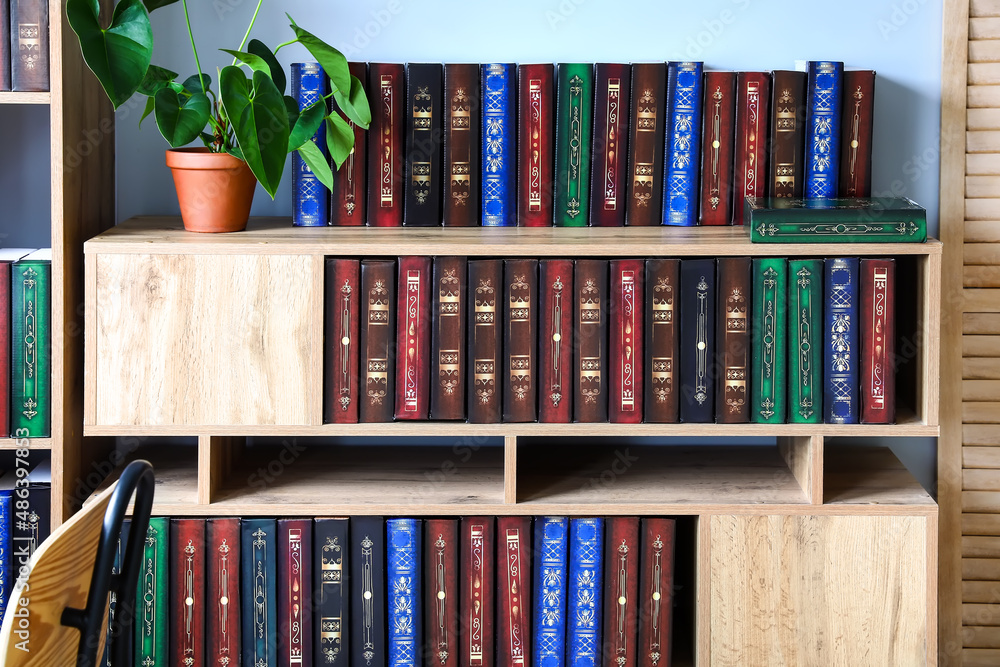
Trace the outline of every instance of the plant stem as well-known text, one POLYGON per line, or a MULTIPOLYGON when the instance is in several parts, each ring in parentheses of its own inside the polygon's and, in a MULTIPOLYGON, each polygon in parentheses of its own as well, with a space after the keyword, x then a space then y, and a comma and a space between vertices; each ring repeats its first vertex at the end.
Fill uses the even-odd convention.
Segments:
MULTIPOLYGON (((263 0, 258 0, 258 2, 254 13, 243 39, 240 44, 237 50, 239 51, 243 51, 255 22, 262 4, 263 0)), ((233 65, 238 61, 234 58, 233 65)))
POLYGON ((189 37, 193 52, 199 76, 199 80, 202 86, 203 93, 206 93, 205 81, 202 72, 190 22, 187 0, 182 0, 189 37))
POLYGON ((280 44, 273 50, 276 55, 278 51, 286 46, 288 46, 294 44, 298 42, 298 41, 297 37, 296 39, 280 44))

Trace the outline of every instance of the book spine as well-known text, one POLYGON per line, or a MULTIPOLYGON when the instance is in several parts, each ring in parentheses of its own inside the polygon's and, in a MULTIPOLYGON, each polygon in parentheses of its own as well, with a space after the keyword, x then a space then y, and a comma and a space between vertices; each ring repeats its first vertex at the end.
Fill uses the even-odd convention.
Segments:
POLYGON ((895 348, 895 261, 891 259, 861 259, 860 264, 860 282, 861 290, 860 307, 861 339, 861 423, 893 424, 895 416, 895 374, 893 363, 895 348))
POLYGON ((427 420, 429 413, 430 372, 431 286, 432 261, 430 257, 399 257, 398 288, 398 307, 396 341, 397 349, 395 418, 401 420, 427 420))
POLYGON ((361 422, 392 422, 394 405, 396 352, 395 335, 395 262, 391 260, 363 260, 361 264, 362 310, 360 349, 364 362, 362 367, 365 381, 360 399, 359 418, 361 422))
POLYGON ((518 69, 519 93, 518 98, 519 120, 518 153, 518 225, 528 227, 548 227, 553 225, 553 178, 555 154, 554 137, 554 65, 540 64, 520 65, 518 69))
POLYGON ((714 419, 714 353, 715 349, 714 322, 716 293, 715 288, 716 272, 714 259, 686 259, 681 261, 680 276, 680 303, 681 321, 679 355, 680 371, 679 417, 681 422, 692 423, 711 423, 714 419))
POLYGON ((646 313, 645 324, 645 372, 648 378, 649 388, 644 394, 644 418, 646 422, 671 423, 678 421, 677 367, 679 340, 677 329, 679 320, 676 304, 679 282, 680 261, 675 259, 648 259, 645 268, 646 313))
POLYGON ((665 172, 663 218, 663 225, 693 226, 698 222, 698 173, 700 162, 702 107, 702 62, 671 62, 668 66, 667 97, 668 103, 665 139, 665 172))
POLYGON ((531 661, 530 636, 531 621, 530 617, 531 591, 531 517, 497 517, 497 601, 498 605, 496 667, 530 667, 531 661))
POLYGON ((616 423, 641 423, 643 403, 643 349, 644 279, 645 269, 643 260, 611 260, 610 349, 611 371, 610 375, 611 393, 609 404, 609 421, 616 423))
MULTIPOLYGON (((12 371, 11 367, 12 347, 12 322, 8 316, 0 317, 0 432, 5 436, 15 436, 11 427, 11 405, 12 371)), ((12 312, 12 264, 8 262, 0 262, 0 313, 8 314, 12 312)))
POLYGON ((423 664, 420 646, 422 636, 421 551, 421 519, 390 519, 386 521, 388 595, 388 667, 417 667, 423 664))
POLYGON ((312 519, 289 519, 278 521, 277 585, 278 603, 277 618, 278 663, 279 667, 299 667, 313 664, 312 581, 312 519))
POLYGON ((368 143, 368 226, 385 227, 397 227, 403 225, 403 184, 404 168, 403 155, 404 115, 405 111, 404 90, 405 70, 402 64, 370 63, 369 68, 369 81, 368 92, 372 116, 369 133, 373 140, 368 143))
MULTIPOLYGON (((292 224, 296 226, 327 226, 329 218, 329 194, 325 187, 302 158, 297 150, 292 155, 293 191, 292 224)), ((291 92, 300 112, 317 103, 322 104, 327 91, 327 77, 321 66, 316 62, 292 63, 291 70, 291 92)), ((326 154, 326 136, 325 125, 321 126, 310 139, 322 153, 326 154)))
POLYGON ((459 615, 458 561, 459 539, 458 519, 426 519, 425 525, 424 550, 424 580, 426 584, 424 607, 426 616, 425 631, 425 664, 429 667, 458 667, 458 625, 459 615))
POLYGON ((701 173, 699 219, 701 225, 729 225, 732 219, 735 134, 736 72, 705 72, 703 109, 704 113, 701 158, 701 173))
POLYGON ((170 523, 170 585, 172 592, 168 606, 171 616, 170 627, 171 635, 170 648, 172 655, 170 664, 188 667, 200 667, 206 665, 205 654, 205 606, 206 534, 205 519, 172 519, 170 523))
POLYGON ((788 347, 789 381, 788 385, 789 397, 788 421, 792 423, 820 423, 822 419, 822 390, 823 310, 823 260, 788 260, 788 282, 791 293, 788 327, 789 334, 794 336, 788 347))
POLYGON ((570 531, 568 553, 568 578, 566 662, 569 667, 596 667, 601 664, 602 611, 600 604, 603 588, 604 518, 575 518, 570 520, 570 531))
POLYGON ((278 665, 277 620, 277 530, 276 521, 272 519, 242 519, 241 524, 241 543, 242 574, 241 578, 242 624, 242 664, 247 665, 278 665))
POLYGON ((537 393, 538 260, 532 259, 504 259, 505 287, 505 338, 504 342, 505 362, 503 406, 503 422, 532 422, 536 420, 537 393))
POLYGON ((871 168, 872 162, 875 73, 872 69, 843 72, 843 106, 841 125, 839 196, 847 198, 871 196, 871 168))
POLYGON ((207 520, 206 535, 207 612, 206 617, 206 665, 239 665, 241 640, 240 566, 241 560, 240 519, 232 518, 207 520))
POLYGON ((13 91, 49 91, 49 42, 48 3, 41 0, 10 0, 11 83, 13 91))
POLYGON ((747 423, 750 416, 750 404, 747 394, 750 347, 748 337, 748 311, 751 280, 751 262, 749 258, 721 258, 717 259, 718 277, 718 313, 717 317, 719 356, 721 368, 720 380, 717 384, 716 419, 717 423, 747 423))
POLYGON ((768 103, 770 95, 770 76, 764 72, 740 72, 737 76, 736 107, 736 136, 734 166, 733 216, 731 225, 744 225, 744 201, 746 197, 763 197, 766 192, 766 162, 768 103))
POLYGON ((598 63, 596 67, 595 88, 594 140, 592 149, 591 192, 596 194, 590 210, 590 226, 609 227, 622 227, 625 223, 627 192, 627 143, 629 131, 630 80, 631 68, 628 64, 598 63))
POLYGON ((607 341, 608 303, 608 279, 609 265, 607 260, 576 259, 574 283, 575 330, 579 343, 574 346, 574 419, 578 422, 594 423, 608 421, 608 364, 607 341))
POLYGON ((826 423, 851 424, 858 422, 858 316, 857 289, 859 265, 858 258, 834 258, 825 260, 825 266, 824 367, 825 384, 824 391, 824 414, 826 423))
MULTIPOLYGON (((112 590, 109 594, 108 617, 108 624, 103 652, 97 664, 103 667, 115 667, 112 662, 113 648, 119 641, 128 641, 129 637, 120 626, 121 620, 118 616, 119 604, 117 594, 112 590)), ((130 529, 130 519, 123 519, 122 526, 116 542, 114 563, 111 570, 112 577, 116 576, 121 574, 124 560, 124 553, 128 540, 130 529)))
POLYGON ((533 613, 533 660, 535 667, 563 667, 566 663, 565 651, 566 643, 566 613, 568 564, 567 559, 569 520, 565 517, 538 517, 535 522, 533 547, 536 554, 533 585, 535 591, 533 613))
POLYGON ((480 219, 480 157, 479 153, 481 124, 480 70, 479 64, 446 64, 444 68, 445 108, 443 153, 444 157, 444 180, 443 226, 478 226, 480 219))
POLYGON ((348 663, 349 655, 348 574, 351 561, 348 555, 348 518, 318 518, 314 520, 313 561, 314 566, 313 593, 316 621, 314 625, 314 664, 330 667, 345 667, 348 663))
POLYGON ((325 280, 324 319, 326 350, 324 356, 324 423, 356 423, 358 418, 359 336, 360 296, 360 264, 358 260, 326 258, 325 263, 325 280))
POLYGON ((662 664, 669 667, 672 650, 672 640, 671 633, 672 623, 675 523, 673 519, 655 518, 642 518, 640 531, 641 547, 641 576, 639 590, 638 667, 658 667, 662 664))
MULTIPOLYGON (((360 226, 365 224, 367 215, 367 197, 368 173, 366 167, 368 133, 348 118, 331 98, 331 110, 337 109, 342 119, 349 125, 354 135, 354 145, 339 170, 331 157, 331 168, 333 172, 333 187, 329 199, 330 224, 334 226, 360 226)), ((349 73, 360 82, 368 81, 367 64, 363 62, 349 62, 349 73)), ((370 102, 371 110, 377 110, 376 104, 370 102)), ((320 132, 326 132, 322 126, 320 132)))
POLYGON ((612 517, 607 520, 607 538, 605 544, 606 584, 604 588, 604 630, 603 667, 635 666, 638 618, 639 520, 635 517, 612 517))
POLYGON ((574 265, 573 260, 547 259, 539 262, 540 301, 539 372, 539 388, 540 394, 539 421, 545 423, 569 423, 572 419, 572 376, 573 350, 575 344, 573 322, 574 265))
POLYGON ((349 625, 350 631, 350 663, 352 667, 385 667, 387 658, 386 647, 386 601, 387 597, 385 564, 386 550, 386 527, 382 517, 358 516, 350 518, 350 610, 352 621, 349 625))
POLYGON ((403 221, 404 226, 439 226, 442 222, 442 192, 441 175, 442 163, 443 117, 442 100, 443 66, 438 63, 408 64, 406 69, 407 83, 406 140, 406 179, 404 216, 403 221))
POLYGON ((459 667, 493 667, 495 662, 494 641, 494 627, 495 519, 491 516, 465 517, 461 520, 460 566, 461 584, 459 610, 459 667))
POLYGON ((469 422, 474 423, 499 423, 501 419, 501 406, 500 387, 497 382, 497 371, 501 366, 502 343, 501 330, 497 316, 498 298, 503 285, 502 260, 469 260, 470 315, 469 320, 472 330, 470 355, 473 361, 468 370, 469 376, 468 386, 470 393, 468 400, 469 422))
POLYGON ((9 490, 0 491, 0 618, 2 616, 10 602, 15 579, 16 579, 13 563, 13 537, 12 528, 14 524, 13 517, 14 507, 13 492, 9 490))
POLYGON ((11 91, 11 44, 10 5, 8 1, 4 0, 0 2, 0 91, 11 91))
POLYGON ((587 226, 590 198, 591 140, 592 136, 594 103, 594 68, 593 64, 564 63, 558 65, 557 76, 556 133, 556 157, 554 207, 554 225, 558 227, 578 227, 587 226))
POLYGON ((507 226, 517 226, 516 166, 516 155, 515 148, 516 128, 514 116, 516 88, 516 65, 495 63, 482 65, 483 111, 482 152, 482 207, 481 224, 486 227, 507 226))
POLYGON ((638 63, 632 65, 631 117, 629 151, 630 189, 625 223, 629 226, 651 226, 660 224, 662 208, 663 156, 665 117, 663 107, 666 96, 666 63, 638 63))
POLYGON ((12 395, 11 432, 14 437, 49 437, 51 432, 51 400, 50 377, 51 352, 50 309, 50 263, 46 261, 21 261, 14 264, 12 270, 11 308, 12 328, 11 391, 12 395))
POLYGON ((771 137, 771 150, 767 195, 773 198, 793 198, 798 199, 802 198, 804 179, 804 124, 806 116, 805 105, 806 73, 797 71, 773 71, 773 81, 770 123, 771 137))
POLYGON ((755 423, 785 423, 786 404, 787 318, 786 307, 788 296, 787 276, 788 272, 787 260, 782 258, 753 259, 752 364, 753 369, 751 419, 755 423))
POLYGON ((466 257, 435 257, 433 261, 432 347, 432 362, 430 416, 436 420, 461 420, 466 418, 465 398, 466 394, 466 353, 467 281, 468 263, 466 257))
POLYGON ((832 198, 837 196, 838 190, 841 108, 841 95, 843 63, 828 61, 811 61, 808 68, 805 167, 805 196, 809 198, 832 198))
POLYGON ((166 665, 169 659, 168 638, 170 634, 168 609, 169 547, 170 530, 169 519, 162 517, 153 517, 149 521, 143 549, 142 568, 139 574, 136 603, 134 656, 136 665, 166 665))

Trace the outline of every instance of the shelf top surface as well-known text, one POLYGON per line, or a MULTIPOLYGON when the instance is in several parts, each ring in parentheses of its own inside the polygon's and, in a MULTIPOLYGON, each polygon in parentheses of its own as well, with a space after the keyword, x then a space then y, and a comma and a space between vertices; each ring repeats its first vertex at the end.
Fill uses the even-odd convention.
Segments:
POLYGON ((292 227, 289 218, 252 218, 246 231, 226 234, 203 234, 184 231, 179 217, 142 217, 130 219, 85 243, 86 254, 245 254, 366 256, 371 255, 442 255, 558 257, 735 256, 932 255, 941 253, 941 243, 931 238, 927 243, 834 244, 752 244, 745 227, 520 228, 444 227, 415 228, 321 227, 292 227))
POLYGON ((51 92, 18 92, 4 91, 0 93, 0 104, 28 104, 47 105, 51 103, 51 92))

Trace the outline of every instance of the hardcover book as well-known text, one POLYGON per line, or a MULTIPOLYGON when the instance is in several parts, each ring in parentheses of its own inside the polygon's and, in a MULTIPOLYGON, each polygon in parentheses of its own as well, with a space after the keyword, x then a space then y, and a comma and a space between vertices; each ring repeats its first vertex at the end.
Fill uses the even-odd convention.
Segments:
POLYGON ((788 346, 789 401, 788 421, 792 423, 822 423, 823 383, 823 260, 819 259, 788 260, 788 281, 790 292, 788 324, 788 333, 792 338, 788 346))
MULTIPOLYGON (((745 423, 749 421, 750 407, 748 392, 750 362, 749 319, 749 309, 751 294, 751 260, 747 258, 727 258, 721 257, 717 259, 718 279, 718 357, 721 368, 720 381, 717 385, 716 410, 716 422, 721 423, 745 423)), ((783 327, 785 323, 781 322, 777 325, 783 327)))
POLYGON ((714 317, 716 310, 716 268, 714 259, 683 259, 680 265, 680 304, 681 320, 679 353, 680 370, 679 416, 682 423, 711 423, 715 416, 714 403, 716 370, 715 365, 715 332, 714 317))
POLYGON ((739 72, 737 76, 736 109, 736 120, 733 199, 733 225, 745 225, 743 200, 747 197, 763 197, 766 193, 768 130, 768 103, 770 96, 770 75, 765 72, 739 72))
POLYGON ((247 665, 278 665, 277 572, 277 525, 274 519, 241 519, 241 575, 242 664, 247 665))
POLYGON ((459 530, 457 519, 426 519, 424 541, 424 580, 426 585, 424 602, 425 620, 425 665, 437 667, 458 667, 459 641, 458 631, 459 623, 459 598, 458 575, 459 530))
MULTIPOLYGON (((292 224, 296 226, 327 226, 329 219, 329 192, 302 158, 297 150, 292 155, 293 191, 292 224)), ((324 98, 327 93, 327 76, 319 63, 314 62, 292 63, 291 70, 291 92, 300 112, 318 103, 325 104, 324 98)), ((321 125, 310 139, 322 153, 326 153, 326 134, 325 125, 321 125)))
POLYGON ((421 547, 421 519, 390 519, 386 521, 387 541, 388 613, 388 663, 390 667, 417 667, 423 665, 423 657, 420 650, 422 638, 421 547))
POLYGON ((445 64, 444 69, 444 164, 444 189, 443 226, 478 226, 480 221, 480 141, 481 121, 480 64, 445 64))
POLYGON ((359 260, 353 259, 326 258, 325 265, 324 327, 325 331, 324 376, 324 423, 354 423, 358 422, 359 334, 360 298, 361 292, 359 260))
POLYGON ((531 581, 531 517, 497 517, 497 526, 497 629, 496 667, 530 666, 531 657, 531 581))
POLYGON ((236 518, 214 518, 206 520, 206 574, 207 585, 206 604, 206 665, 238 665, 241 653, 241 610, 240 585, 241 545, 240 520, 236 518))
POLYGON ((609 402, 609 421, 616 423, 641 423, 643 403, 643 348, 644 279, 645 269, 643 259, 610 260, 611 281, 610 325, 609 329, 611 370, 610 375, 611 396, 609 402))
POLYGON ((206 524, 204 519, 171 519, 170 524, 170 584, 171 592, 169 605, 171 638, 170 642, 171 664, 189 667, 202 667, 206 665, 205 638, 206 598, 205 594, 206 574, 206 524))
POLYGON ((49 437, 51 433, 51 362, 50 297, 51 249, 34 251, 12 265, 11 288, 11 331, 12 335, 11 370, 11 399, 10 432, 15 437, 49 437))
POLYGON ((625 226, 627 187, 627 147, 630 112, 631 65, 618 63, 597 63, 595 70, 595 101, 593 155, 591 192, 595 195, 590 211, 590 226, 601 227, 625 226))
POLYGON ((277 627, 278 667, 290 667, 313 663, 313 628, 312 613, 314 605, 312 595, 313 565, 312 554, 312 541, 313 519, 284 519, 278 521, 277 585, 278 617, 277 627))
POLYGON ((369 135, 374 139, 368 143, 368 226, 383 227, 397 227, 403 224, 404 196, 403 192, 404 172, 404 115, 408 106, 404 98, 405 70, 403 64, 369 63, 368 91, 372 118, 369 128, 369 135))
POLYGON ((355 617, 349 615, 348 573, 352 561, 348 555, 349 535, 349 518, 318 518, 314 520, 313 561, 313 582, 312 586, 315 616, 318 620, 314 625, 313 639, 314 643, 314 664, 332 667, 345 667, 349 662, 349 638, 348 631, 355 617))
MULTIPOLYGON (((119 601, 116 593, 109 593, 108 624, 102 656, 97 663, 103 667, 117 667, 112 664, 113 647, 120 641, 130 641, 130 635, 125 634, 120 626, 121 620, 118 616, 119 612, 119 601)), ((111 572, 113 577, 121 574, 124 560, 124 553, 128 540, 130 529, 130 520, 124 518, 119 536, 116 542, 115 557, 111 572)), ((206 657, 211 661, 211 653, 206 657)), ((131 649, 126 649, 132 654, 131 649)), ((131 627, 126 629, 131 631, 131 627)))
POLYGON ((467 280, 468 263, 466 257, 435 257, 433 261, 431 371, 431 390, 430 417, 436 420, 461 420, 466 418, 465 398, 466 394, 466 352, 467 280))
POLYGON ((635 517, 616 517, 607 518, 607 536, 605 547, 606 584, 604 588, 604 620, 603 667, 614 667, 636 665, 636 649, 639 599, 638 594, 639 564, 639 519, 635 517))
POLYGON ((826 423, 843 424, 858 423, 859 412, 858 333, 858 282, 859 262, 857 258, 832 258, 825 261, 824 372, 825 379, 824 396, 824 414, 826 423))
POLYGON ((806 73, 797 71, 776 70, 772 72, 773 82, 770 123, 771 137, 771 151, 767 195, 774 198, 802 198, 804 182, 804 171, 805 109, 806 73))
POLYGON ((538 259, 508 259, 504 261, 505 285, 505 331, 504 344, 505 362, 503 408, 503 422, 534 422, 537 417, 537 371, 538 287, 538 259))
POLYGON ((362 316, 360 338, 361 371, 365 382, 360 390, 359 418, 361 422, 390 422, 394 412, 396 348, 395 333, 395 262, 391 260, 362 260, 361 265, 361 293, 362 316))
POLYGON ((399 420, 427 420, 429 413, 431 320, 431 303, 432 261, 430 257, 403 256, 399 258, 396 344, 397 348, 396 373, 397 371, 395 418, 399 420))
POLYGON ((16 380, 12 376, 12 344, 14 340, 11 321, 13 288, 12 282, 13 264, 31 253, 33 249, 21 248, 0 249, 0 312, 5 314, 0 320, 0 431, 4 436, 17 437, 11 427, 12 401, 11 387, 16 385, 16 380))
POLYGON ((836 198, 838 190, 841 108, 841 95, 843 63, 828 61, 809 61, 808 66, 805 165, 805 196, 809 198, 836 198))
MULTIPOLYGON (((331 157, 331 168, 333 172, 333 188, 330 194, 330 224, 334 226, 359 226, 366 225, 368 173, 366 167, 368 132, 351 121, 344 113, 340 112, 341 116, 353 131, 354 137, 354 144, 346 160, 338 170, 331 157)), ((363 62, 349 62, 350 75, 363 82, 368 81, 367 64, 363 62)), ((377 106, 369 88, 369 105, 374 114, 377 110, 377 106)), ((336 103, 331 97, 330 102, 331 110, 338 108, 336 103)))
POLYGON ((494 621, 495 519, 491 516, 462 517, 461 524, 460 562, 459 645, 459 667, 494 667, 494 621))
POLYGON ((532 658, 535 667, 563 667, 566 663, 566 613, 568 564, 567 559, 569 520, 565 517, 536 517, 533 543, 535 556, 533 585, 534 589, 532 658))
POLYGON ((556 164, 554 182, 554 225, 558 227, 578 227, 587 226, 590 201, 591 140, 593 127, 594 95, 594 65, 585 63, 561 63, 557 69, 556 140, 556 164))
POLYGON ((14 524, 14 499, 12 490, 0 491, 0 616, 1 618, 10 602, 16 576, 13 562, 13 537, 12 528, 14 524))
POLYGON ((470 338, 470 355, 472 362, 468 370, 469 378, 469 393, 468 407, 470 423, 499 423, 501 419, 501 385, 497 381, 497 373, 502 364, 502 330, 498 313, 498 301, 501 295, 503 282, 502 269, 502 260, 491 259, 468 261, 469 271, 470 309, 469 320, 472 331, 470 338))
POLYGON ((350 517, 350 612, 352 621, 349 625, 350 631, 350 667, 383 667, 387 664, 386 639, 386 602, 387 598, 385 562, 386 554, 386 526, 382 517, 364 516, 350 517))
POLYGON ((49 38, 48 3, 40 0, 10 0, 10 47, 12 91, 49 91, 49 38))
POLYGON ((556 259, 544 259, 539 261, 539 311, 540 315, 539 358, 539 421, 545 423, 568 423, 572 421, 572 406, 573 402, 572 379, 573 350, 575 345, 573 321, 574 260, 556 259))
POLYGON ((607 260, 579 259, 575 264, 574 290, 575 326, 578 342, 574 347, 574 419, 578 422, 596 423, 608 421, 608 359, 607 344, 608 300, 608 281, 609 265, 607 260))
POLYGON ((9 2, 0 2, 0 91, 11 91, 11 70, 10 9, 9 2))
POLYGON ((518 225, 528 227, 548 227, 553 225, 553 177, 555 156, 554 139, 554 67, 551 63, 518 65, 519 94, 518 99, 519 118, 517 187, 518 193, 518 225))
POLYGON ((566 662, 569 667, 596 667, 602 664, 601 644, 602 630, 602 616, 604 544, 604 519, 599 518, 574 518, 570 520, 570 530, 568 550, 567 634, 566 649, 566 662))
POLYGON ((701 158, 701 173, 699 218, 701 225, 728 225, 732 222, 735 131, 736 88, 736 72, 710 71, 705 73, 704 92, 704 117, 701 158))
POLYGON ((138 579, 134 628, 135 634, 134 646, 135 664, 164 665, 169 661, 168 638, 170 634, 168 608, 169 555, 170 519, 163 517, 152 517, 149 521, 145 540, 143 544, 142 567, 138 579))
POLYGON ((785 423, 786 405, 787 317, 788 287, 788 271, 787 260, 783 258, 753 259, 753 286, 752 335, 751 339, 753 379, 751 383, 752 390, 751 421, 755 423, 785 423))
POLYGON ((680 259, 648 259, 645 265, 645 329, 645 372, 648 378, 649 389, 644 392, 644 418, 646 422, 671 423, 678 421, 677 365, 679 344, 677 298, 679 283, 680 259))
POLYGON ((407 226, 439 226, 442 222, 442 172, 443 110, 442 105, 443 65, 435 63, 411 64, 406 67, 407 84, 406 137, 406 191, 403 224, 407 226))
POLYGON ((482 175, 482 227, 517 226, 516 161, 517 157, 515 147, 516 131, 515 110, 517 86, 516 77, 516 64, 493 64, 482 65, 483 90, 482 175))
POLYGON ((667 97, 667 129, 665 133, 665 174, 663 216, 663 225, 694 226, 698 220, 698 172, 700 164, 702 105, 702 62, 670 62, 668 66, 667 97))
POLYGON ((813 200, 760 198, 747 200, 745 206, 752 242, 761 243, 868 243, 901 242, 918 243, 926 241, 926 210, 907 198, 854 198, 813 200))
POLYGON ((641 519, 640 536, 641 543, 639 597, 638 667, 658 667, 671 665, 672 641, 672 620, 674 565, 675 521, 671 519, 646 517, 641 519))
POLYGON ((666 97, 666 63, 637 63, 632 65, 631 115, 629 150, 629 167, 630 179, 629 198, 626 214, 626 226, 651 226, 661 224, 663 173, 663 156, 665 115, 663 111, 666 97))
POLYGON ((860 259, 861 385, 861 422, 888 424, 895 421, 895 371, 894 367, 895 347, 895 259, 860 259))
POLYGON ((843 92, 840 153, 839 197, 871 197, 871 175, 873 136, 874 93, 876 73, 871 70, 848 70, 843 73, 843 92))

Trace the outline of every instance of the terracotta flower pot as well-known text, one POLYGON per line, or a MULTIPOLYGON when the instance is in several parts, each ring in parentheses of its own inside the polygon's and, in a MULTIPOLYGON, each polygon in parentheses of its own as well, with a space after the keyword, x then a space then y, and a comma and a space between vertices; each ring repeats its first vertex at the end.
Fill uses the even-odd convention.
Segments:
POLYGON ((211 233, 241 231, 246 227, 257 182, 250 168, 244 161, 225 153, 212 153, 206 148, 180 148, 166 151, 166 164, 172 171, 184 226, 189 231, 211 233))

